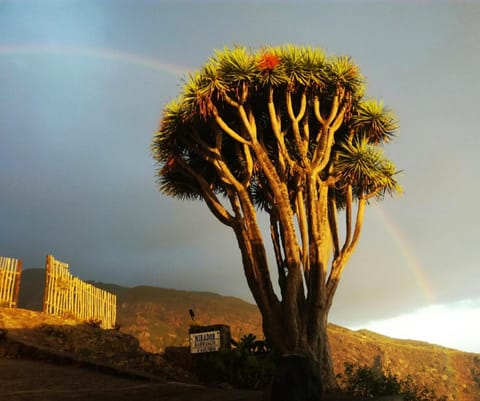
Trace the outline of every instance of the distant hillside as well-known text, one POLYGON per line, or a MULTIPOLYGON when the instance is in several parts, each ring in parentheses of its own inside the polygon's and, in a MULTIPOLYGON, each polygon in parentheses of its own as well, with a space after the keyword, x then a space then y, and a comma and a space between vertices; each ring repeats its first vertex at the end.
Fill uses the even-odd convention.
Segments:
MULTIPOLYGON (((159 353, 169 346, 188 345, 188 328, 192 322, 188 312, 190 308, 194 310, 198 324, 210 324, 221 323, 230 325, 233 337, 238 339, 245 334, 252 333, 262 338, 261 319, 257 307, 235 297, 226 297, 211 293, 182 291, 145 286, 127 288, 112 284, 93 283, 97 286, 117 294, 117 313, 122 332, 135 336, 146 351, 159 353)), ((364 330, 356 332, 330 324, 329 333, 336 373, 343 372, 345 362, 371 366, 379 366, 403 378, 410 374, 420 384, 434 389, 438 395, 448 395, 450 400, 463 401, 480 401, 480 355, 462 352, 418 341, 398 340, 364 330)), ((39 310, 43 294, 43 269, 32 269, 23 271, 19 305, 23 308, 39 310)))
MULTIPOLYGON (((261 319, 257 307, 238 298, 221 296, 213 293, 183 291, 146 286, 140 286, 132 288, 123 287, 114 284, 92 283, 96 286, 117 294, 117 321, 123 332, 133 335, 138 338, 145 350, 151 352, 161 352, 168 346, 188 345, 188 329, 192 322, 189 312, 190 308, 194 311, 196 324, 214 324, 219 323, 228 324, 231 328, 232 336, 237 339, 250 332, 262 338, 261 319)), ((41 310, 45 278, 43 269, 29 269, 23 271, 21 287, 19 298, 19 307, 34 310, 41 310)))

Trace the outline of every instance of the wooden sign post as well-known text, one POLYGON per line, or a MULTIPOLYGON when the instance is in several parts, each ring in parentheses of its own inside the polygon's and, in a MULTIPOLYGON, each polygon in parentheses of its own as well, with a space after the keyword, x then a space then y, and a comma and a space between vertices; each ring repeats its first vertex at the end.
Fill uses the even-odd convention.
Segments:
POLYGON ((189 331, 190 343, 190 350, 191 354, 201 354, 205 353, 216 352, 222 349, 230 349, 231 341, 231 336, 230 327, 226 325, 210 325, 208 326, 191 326, 189 331))

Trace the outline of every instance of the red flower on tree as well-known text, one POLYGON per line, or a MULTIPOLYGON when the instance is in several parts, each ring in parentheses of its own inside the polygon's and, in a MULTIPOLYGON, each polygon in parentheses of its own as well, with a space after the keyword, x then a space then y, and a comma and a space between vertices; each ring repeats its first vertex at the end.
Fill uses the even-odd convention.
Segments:
POLYGON ((279 57, 272 53, 266 52, 260 58, 258 66, 260 70, 266 71, 264 70, 272 71, 280 62, 280 61, 279 57))
POLYGON ((166 167, 169 172, 172 172, 174 170, 175 166, 175 157, 173 156, 169 156, 168 161, 167 159, 166 167))

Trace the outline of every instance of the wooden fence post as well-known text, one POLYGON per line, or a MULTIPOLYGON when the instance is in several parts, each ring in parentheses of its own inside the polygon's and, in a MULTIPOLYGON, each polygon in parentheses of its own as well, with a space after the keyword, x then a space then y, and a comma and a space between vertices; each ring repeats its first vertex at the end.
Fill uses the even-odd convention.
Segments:
POLYGON ((15 282, 13 291, 12 304, 13 308, 18 306, 18 301, 20 285, 21 281, 22 265, 22 260, 18 260, 15 275, 15 282))
POLYGON ((47 254, 46 258, 45 269, 45 284, 44 291, 43 304, 43 308, 42 308, 44 313, 49 313, 49 309, 48 305, 49 301, 50 281, 51 260, 52 256, 47 254))

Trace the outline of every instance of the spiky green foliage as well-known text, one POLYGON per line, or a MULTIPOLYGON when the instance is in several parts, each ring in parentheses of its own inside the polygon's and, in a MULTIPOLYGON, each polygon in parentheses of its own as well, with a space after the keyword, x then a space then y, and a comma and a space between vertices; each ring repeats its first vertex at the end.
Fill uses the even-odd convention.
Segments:
POLYGON ((334 166, 336 174, 341 178, 338 186, 347 185, 352 185, 357 198, 365 197, 369 198, 374 197, 381 200, 385 194, 392 194, 401 192, 401 188, 396 179, 397 172, 393 163, 385 157, 382 149, 369 143, 368 138, 365 136, 351 143, 346 142, 337 153, 338 158, 334 166))
POLYGON ((369 142, 376 144, 386 142, 393 136, 394 132, 398 127, 394 114, 389 110, 384 108, 383 103, 373 99, 369 99, 359 103, 357 107, 357 112, 352 119, 352 126, 355 127, 356 131, 365 135, 369 142))
MULTIPOLYGON (((160 188, 164 193, 181 198, 202 198, 202 192, 197 183, 192 181, 188 168, 202 173, 207 183, 218 193, 224 193, 224 186, 207 159, 214 156, 210 150, 218 145, 216 134, 220 131, 220 149, 222 158, 234 173, 236 178, 241 179, 247 165, 244 152, 238 149, 240 140, 248 141, 248 136, 234 108, 236 104, 247 105, 255 120, 257 133, 267 149, 272 162, 277 166, 282 162, 279 152, 278 139, 273 133, 271 117, 268 112, 269 90, 274 89, 273 101, 281 125, 286 126, 282 132, 286 150, 293 161, 301 165, 304 158, 311 162, 321 142, 317 134, 321 129, 321 121, 315 116, 314 99, 319 98, 319 112, 326 119, 339 92, 347 110, 335 137, 335 146, 322 173, 330 171, 342 172, 342 177, 356 187, 355 195, 359 196, 375 192, 377 196, 387 193, 391 194, 399 191, 394 165, 386 160, 377 146, 389 140, 397 128, 396 119, 392 112, 384 107, 382 102, 363 98, 365 89, 364 80, 357 65, 348 57, 327 57, 321 49, 288 45, 283 47, 267 48, 254 52, 242 47, 228 48, 215 52, 200 71, 192 73, 188 78, 179 97, 165 107, 160 129, 155 136, 152 147, 154 156, 159 166, 158 173, 160 188), (290 122, 285 95, 288 91, 291 97, 292 108, 297 114, 301 107, 302 95, 306 94, 307 110, 299 125, 302 138, 306 137, 305 126, 309 125, 308 154, 302 154, 292 129, 287 126, 290 122), (238 134, 240 138, 234 138, 215 122, 214 113, 220 113, 226 125, 238 134), (179 158, 184 162, 184 166, 179 163, 179 158)), ((260 207, 264 208, 267 204, 264 196, 259 196, 262 170, 258 169, 250 176, 249 183, 260 207)))

